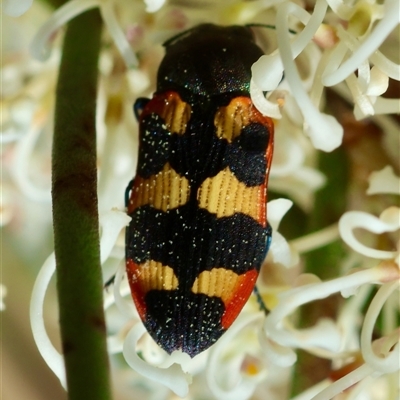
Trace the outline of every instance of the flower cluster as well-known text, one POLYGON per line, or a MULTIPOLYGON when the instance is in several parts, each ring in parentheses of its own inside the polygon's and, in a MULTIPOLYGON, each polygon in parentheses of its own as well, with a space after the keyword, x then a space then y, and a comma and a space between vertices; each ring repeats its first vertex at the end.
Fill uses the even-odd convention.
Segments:
MULTIPOLYGON (((101 55, 97 118, 99 173, 99 207, 101 230, 101 258, 104 276, 116 274, 114 287, 104 290, 108 332, 108 346, 119 387, 134 390, 137 397, 173 399, 175 395, 189 399, 205 398, 228 399, 283 399, 291 397, 288 391, 291 371, 297 364, 296 350, 301 349, 315 356, 332 361, 332 372, 326 379, 296 395, 295 399, 330 399, 344 391, 349 398, 383 399, 399 390, 395 377, 399 370, 400 347, 398 326, 400 262, 400 208, 393 205, 400 194, 400 180, 390 165, 395 162, 399 147, 398 126, 387 114, 400 113, 400 100, 384 97, 390 80, 400 81, 400 66, 393 60, 392 49, 399 46, 396 28, 399 24, 398 1, 366 1, 318 0, 314 2, 211 0, 162 1, 118 0, 70 0, 52 14, 33 1, 3 0, 3 10, 10 15, 18 16, 29 9, 19 20, 28 36, 36 27, 27 16, 35 11, 44 22, 31 43, 31 54, 42 62, 35 61, 25 50, 25 37, 12 44, 10 34, 3 69, 4 114, 2 136, 5 179, 2 185, 1 222, 16 236, 20 211, 38 202, 50 208, 50 150, 55 85, 60 52, 57 32, 68 20, 89 9, 98 7, 107 30, 101 55), (123 230, 130 220, 123 210, 123 195, 126 184, 132 177, 136 162, 137 126, 130 108, 137 96, 150 96, 154 89, 157 66, 162 56, 161 42, 175 34, 200 22, 227 24, 252 24, 260 43, 265 45, 265 55, 252 66, 251 98, 259 110, 275 119, 276 146, 268 190, 287 197, 268 202, 268 218, 273 230, 273 240, 258 283, 259 294, 271 312, 267 316, 260 310, 256 298, 251 298, 234 324, 212 348, 192 359, 184 353, 175 352, 170 356, 163 352, 146 333, 134 308, 124 274, 123 230), (327 87, 352 105, 355 120, 370 117, 382 132, 387 167, 370 174, 367 195, 376 199, 373 207, 344 212, 339 221, 307 235, 287 241, 280 228, 293 203, 306 214, 313 211, 316 192, 327 183, 327 177, 317 168, 319 151, 329 152, 343 145, 343 128, 334 116, 325 113, 327 87), (347 245, 337 276, 327 282, 305 271, 303 260, 309 252, 339 240, 347 245), (302 305, 336 294, 346 298, 335 320, 322 316, 317 325, 299 330, 294 317, 302 305), (383 321, 375 337, 378 316, 383 321)), ((37 278, 31 302, 31 325, 42 356, 65 387, 65 372, 61 356, 48 338, 43 319, 43 305, 46 289, 55 269, 54 255, 50 255, 37 278)), ((17 22, 7 19, 10 28, 18 32, 17 22)), ((33 215, 34 224, 42 217, 33 215)), ((2 298, 6 291, 1 285, 2 298)))

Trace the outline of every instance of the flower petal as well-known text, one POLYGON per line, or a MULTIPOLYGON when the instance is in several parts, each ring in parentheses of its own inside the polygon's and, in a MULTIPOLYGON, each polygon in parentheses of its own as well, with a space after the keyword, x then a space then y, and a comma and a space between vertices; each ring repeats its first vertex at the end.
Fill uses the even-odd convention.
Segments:
MULTIPOLYGON (((308 125, 307 132, 315 148, 326 151, 332 151, 341 144, 343 136, 343 129, 334 117, 321 113, 314 105, 311 101, 302 85, 299 74, 294 62, 291 48, 289 42, 287 16, 297 10, 293 3, 284 3, 278 8, 277 17, 277 22, 280 22, 277 26, 278 42, 283 64, 285 68, 285 76, 290 86, 293 95, 301 110, 308 125)), ((326 10, 326 3, 323 1, 317 1, 313 16, 310 19, 310 31, 315 27, 314 33, 321 23, 326 10)), ((307 30, 307 26, 303 32, 307 30)))
POLYGON ((101 263, 103 264, 110 254, 121 231, 124 227, 128 225, 131 219, 126 213, 115 209, 114 209, 104 213, 100 216, 100 225, 102 230, 101 235, 100 245, 101 253, 101 263))
POLYGON ((363 228, 368 230, 371 232, 379 234, 386 232, 392 232, 400 228, 400 209, 396 207, 391 207, 384 211, 379 218, 365 212, 351 211, 344 214, 339 221, 339 231, 342 238, 346 243, 356 251, 368 257, 379 259, 391 259, 395 257, 397 253, 392 251, 386 251, 374 249, 364 245, 355 237, 353 230, 357 228, 363 228))
POLYGON ((375 27, 373 31, 340 67, 334 71, 329 66, 323 76, 323 82, 325 86, 333 86, 346 79, 351 73, 357 69, 360 64, 371 56, 378 48, 400 21, 400 15, 398 11, 398 0, 387 0, 385 3, 385 11, 384 16, 375 27))
POLYGON ((3 0, 2 4, 2 8, 5 14, 6 14, 13 17, 18 17, 22 15, 24 13, 31 7, 33 0, 3 0))
POLYGON ((66 379, 64 362, 63 357, 56 349, 48 336, 44 322, 43 313, 43 305, 46 292, 50 281, 55 271, 56 266, 54 252, 46 259, 36 279, 32 292, 30 306, 30 320, 33 336, 39 351, 44 360, 60 381, 62 386, 66 389, 66 379))
POLYGON ((292 259, 297 257, 292 257, 290 248, 288 243, 284 237, 277 231, 273 231, 271 245, 268 254, 272 256, 273 263, 278 263, 283 265, 288 268, 293 266, 292 259))
MULTIPOLYGON (((207 368, 207 380, 210 388, 216 398, 223 400, 245 400, 251 397, 255 390, 259 381, 256 377, 252 377, 247 374, 242 374, 239 369, 241 364, 241 360, 244 358, 244 354, 237 353, 230 356, 229 362, 226 361, 222 355, 223 350, 229 348, 235 336, 249 325, 256 324, 260 321, 261 313, 247 315, 241 314, 239 317, 228 330, 210 350, 207 368), (219 377, 225 380, 229 377, 231 381, 238 382, 233 388, 224 388, 219 381, 219 377), (231 379, 233 375, 237 379, 231 379)), ((257 374, 259 378, 263 374, 257 374)))
POLYGON ((367 190, 367 195, 382 194, 396 194, 400 195, 400 177, 396 176, 394 172, 393 167, 387 166, 382 169, 383 170, 372 172, 369 178, 369 186, 367 190))
POLYGON ((169 368, 160 368, 149 364, 141 359, 136 352, 136 347, 138 340, 147 332, 141 323, 137 323, 129 332, 124 342, 123 351, 124 356, 129 366, 141 375, 156 382, 160 383, 166 386, 176 394, 181 397, 186 397, 189 391, 188 386, 191 382, 191 375, 184 372, 180 366, 176 364, 171 365, 169 368))
POLYGON ((271 226, 273 230, 277 230, 279 226, 281 220, 288 210, 292 207, 293 203, 291 200, 282 198, 270 201, 267 206, 268 214, 268 221, 271 226))
POLYGON ((263 92, 256 84, 252 78, 250 84, 250 95, 254 105, 262 114, 275 119, 281 119, 282 117, 279 109, 279 105, 275 103, 268 101, 263 92))
POLYGON ((395 281, 384 285, 381 287, 373 299, 366 314, 361 334, 361 348, 363 357, 367 364, 375 371, 381 373, 392 373, 398 371, 400 368, 399 359, 400 361, 400 346, 398 332, 394 332, 394 334, 382 339, 381 348, 383 348, 382 344, 386 344, 386 351, 382 351, 386 354, 376 354, 372 346, 371 342, 375 324, 382 308, 388 298, 394 291, 399 289, 399 282, 395 281))
POLYGON ((4 298, 5 298, 7 294, 7 290, 6 286, 1 283, 0 284, 0 311, 4 311, 6 307, 4 302, 4 298))
POLYGON ((367 91, 367 95, 372 96, 379 96, 386 92, 387 89, 389 84, 389 77, 378 68, 379 67, 373 66, 370 72, 370 81, 368 85, 367 91))
POLYGON ((99 0, 72 0, 65 3, 64 5, 57 9, 36 34, 33 39, 30 48, 33 57, 41 61, 47 60, 50 55, 51 51, 49 44, 52 36, 60 27, 78 15, 86 11, 99 5, 99 0))
POLYGON ((164 5, 165 1, 166 0, 145 0, 146 7, 146 11, 150 13, 153 13, 159 10, 164 5))

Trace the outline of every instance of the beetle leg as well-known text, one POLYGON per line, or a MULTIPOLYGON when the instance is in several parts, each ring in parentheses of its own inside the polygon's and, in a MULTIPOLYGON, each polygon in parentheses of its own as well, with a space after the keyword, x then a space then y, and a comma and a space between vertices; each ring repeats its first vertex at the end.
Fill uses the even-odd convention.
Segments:
POLYGON ((253 291, 257 299, 258 305, 259 303, 260 311, 263 311, 266 315, 269 314, 269 311, 266 306, 263 300, 257 287, 258 286, 255 286, 253 291))
POLYGON ((125 206, 127 209, 129 202, 130 196, 130 192, 132 189, 134 182, 133 178, 129 183, 125 191, 125 206))
POLYGON ((117 274, 113 274, 104 284, 104 289, 108 290, 109 287, 114 284, 115 279, 116 275, 117 274))
MULTIPOLYGON (((269 312, 263 300, 257 287, 258 286, 255 286, 253 291, 257 299, 257 301, 260 307, 260 310, 264 312, 266 314, 270 313, 269 312)), ((271 244, 272 238, 272 229, 270 225, 271 224, 268 224, 266 229, 267 231, 267 235, 265 249, 265 254, 267 254, 271 244)))

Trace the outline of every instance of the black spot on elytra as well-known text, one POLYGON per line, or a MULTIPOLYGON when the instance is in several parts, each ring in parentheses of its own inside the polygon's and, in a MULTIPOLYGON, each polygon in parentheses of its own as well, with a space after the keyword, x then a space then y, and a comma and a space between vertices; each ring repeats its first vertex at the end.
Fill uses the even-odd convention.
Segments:
POLYGON ((175 350, 181 350, 193 357, 205 350, 215 343, 225 331, 221 325, 221 319, 225 309, 223 302, 220 298, 212 297, 201 294, 185 293, 179 290, 167 291, 153 290, 148 293, 145 299, 147 307, 147 316, 144 322, 146 328, 150 334, 161 347, 170 354, 175 350))
POLYGON ((138 169, 137 173, 143 178, 147 178, 159 172, 168 160, 170 155, 170 138, 171 134, 167 128, 163 119, 159 115, 152 113, 142 119, 140 127, 140 147, 138 163, 138 169))
POLYGON ((177 173, 189 180, 192 188, 192 194, 196 193, 198 187, 206 178, 215 176, 222 170, 229 167, 238 180, 249 186, 261 185, 265 181, 267 164, 266 151, 269 141, 270 135, 267 127, 259 123, 252 123, 242 129, 240 135, 231 143, 216 136, 214 122, 214 116, 218 107, 212 101, 200 101, 191 105, 193 112, 184 135, 172 134, 167 128, 165 122, 160 116, 154 113, 148 114, 142 119, 140 129, 140 145, 138 165, 138 173, 142 178, 146 178, 160 171, 164 166, 168 162, 177 173))
POLYGON ((201 271, 210 270, 215 267, 222 267, 233 271, 239 275, 255 268, 259 270, 266 254, 266 243, 270 232, 249 216, 238 212, 232 216, 219 218, 203 209, 198 209, 196 204, 189 203, 176 209, 165 212, 146 206, 140 207, 130 214, 132 220, 126 231, 126 257, 137 263, 142 263, 148 260, 158 261, 172 268, 179 280, 181 289, 190 290, 195 279, 201 271))
POLYGON ((268 130, 264 125, 257 123, 252 123, 242 129, 240 134, 227 149, 223 163, 226 164, 235 175, 238 180, 244 183, 248 186, 256 186, 260 185, 265 181, 267 164, 266 155, 265 155, 269 140, 269 134, 268 130))

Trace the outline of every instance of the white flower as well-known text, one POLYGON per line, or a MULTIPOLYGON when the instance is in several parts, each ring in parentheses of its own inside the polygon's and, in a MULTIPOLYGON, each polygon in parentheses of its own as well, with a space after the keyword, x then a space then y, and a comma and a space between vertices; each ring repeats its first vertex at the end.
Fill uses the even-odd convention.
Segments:
POLYGON ((134 328, 130 331, 125 339, 123 352, 126 360, 131 367, 145 377, 165 385, 180 397, 184 397, 188 394, 191 377, 188 373, 183 371, 181 367, 175 362, 177 362, 181 365, 190 362, 190 356, 184 353, 173 352, 169 357, 166 353, 165 355, 167 363, 166 367, 162 368, 153 366, 140 358, 137 353, 136 346, 137 343, 141 337, 146 332, 144 326, 141 324, 136 324, 134 328))
POLYGON ((293 60, 310 42, 313 35, 321 24, 326 12, 327 6, 325 0, 318 0, 312 16, 311 17, 300 7, 292 3, 284 3, 278 8, 277 17, 277 34, 280 53, 275 53, 273 56, 263 56, 253 67, 253 78, 258 86, 265 90, 272 90, 276 88, 282 78, 283 69, 285 69, 285 77, 298 104, 304 116, 307 125, 306 130, 315 148, 330 152, 341 144, 343 129, 333 117, 320 113, 315 107, 309 98, 303 86, 293 60), (296 38, 291 47, 289 39, 289 30, 287 19, 289 14, 294 14, 298 18, 307 26, 296 38), (282 63, 278 56, 281 55, 282 63))
MULTIPOLYGON (((278 7, 276 21, 279 51, 263 56, 253 67, 253 83, 261 90, 271 91, 276 89, 281 81, 284 68, 285 70, 285 80, 288 84, 290 93, 298 103, 305 120, 305 129, 315 148, 330 152, 341 144, 343 131, 335 119, 320 112, 317 108, 320 102, 323 87, 337 84, 345 81, 355 104, 354 113, 357 119, 370 115, 385 113, 395 113, 400 111, 400 99, 389 99, 380 97, 388 88, 388 78, 400 80, 400 66, 391 61, 376 49, 391 33, 400 20, 397 0, 387 0, 383 6, 374 2, 355 2, 349 5, 333 0, 327 1, 337 14, 337 24, 321 25, 327 11, 326 0, 317 0, 311 17, 303 8, 291 3, 284 3, 278 7), (317 65, 312 75, 313 82, 308 95, 305 82, 301 80, 299 72, 293 60, 310 49, 309 43, 313 35, 316 42, 324 49, 323 53, 314 52, 310 65, 317 65), (297 35, 291 35, 287 20, 288 15, 295 16, 306 27, 297 35), (342 27, 341 20, 349 21, 346 28, 342 27), (352 72, 356 70, 359 72, 357 78, 352 72), (370 67, 368 57, 375 67, 370 67)), ((258 95, 254 97, 258 108, 268 115, 276 115, 272 107, 258 95)), ((397 39, 396 48, 399 44, 397 39)))
POLYGON ((379 194, 385 194, 383 193, 391 194, 395 194, 400 195, 400 178, 394 174, 393 167, 387 166, 380 171, 374 172, 370 175, 369 182, 369 186, 367 192, 368 195, 379 194))
POLYGON ((0 284, 0 311, 4 311, 6 308, 5 304, 4 299, 5 298, 7 294, 7 290, 6 286, 1 283, 0 284))
POLYGON ((147 4, 146 11, 151 12, 155 12, 157 11, 164 5, 165 1, 166 0, 145 0, 146 6, 147 4))
MULTIPOLYGON (((66 387, 64 360, 62 356, 54 346, 48 336, 43 318, 43 305, 47 289, 56 267, 54 253, 52 253, 45 262, 40 271, 36 280, 32 293, 30 309, 30 317, 32 330, 35 341, 42 356, 64 387, 66 387)), ((102 247, 101 254, 101 260, 103 264, 110 256, 113 248, 120 232, 129 222, 130 218, 124 213, 117 210, 111 210, 100 217, 101 229, 101 243, 102 247)), ((116 256, 122 258, 122 253, 116 256)))
MULTIPOLYGON (((400 263, 400 238, 397 239, 397 251, 387 251, 378 249, 374 249, 365 245, 356 238, 353 231, 358 228, 363 228, 371 232, 378 234, 397 231, 400 227, 400 208, 393 205, 382 212, 379 218, 365 212, 355 211, 351 211, 344 214, 339 221, 339 227, 340 233, 344 241, 356 251, 368 257, 385 260, 390 259, 395 259, 398 264, 400 263)), ((370 181, 370 186, 367 192, 368 194, 387 193, 400 194, 399 178, 394 175, 392 168, 386 166, 382 171, 371 174, 370 181)))
MULTIPOLYGON (((276 122, 275 127, 275 138, 273 162, 271 168, 269 184, 269 189, 287 195, 292 199, 303 209, 308 212, 312 209, 314 202, 314 193, 324 185, 325 181, 325 176, 314 167, 313 160, 315 157, 315 149, 305 140, 301 140, 302 136, 302 129, 291 119, 292 115, 296 113, 297 105, 290 109, 286 108, 282 119, 276 122)), ((290 101, 286 104, 289 106, 290 101)))
POLYGON ((38 32, 33 40, 31 48, 32 54, 39 60, 46 60, 50 54, 50 39, 60 27, 76 16, 95 7, 99 7, 103 19, 114 41, 125 61, 127 66, 131 68, 137 66, 137 59, 128 42, 127 38, 118 22, 114 9, 114 0, 70 0, 53 13, 50 19, 44 24, 38 32))
MULTIPOLYGON (((376 233, 396 231, 400 228, 400 210, 396 207, 389 207, 378 218, 366 213, 352 211, 344 214, 339 223, 339 230, 335 227, 327 229, 325 239, 319 233, 310 235, 309 241, 334 240, 339 232, 348 245, 365 256, 385 260, 374 266, 358 271, 351 271, 345 276, 321 283, 314 276, 299 276, 299 286, 277 294, 277 303, 265 320, 264 330, 266 337, 263 343, 263 348, 270 362, 282 367, 296 363, 296 355, 291 349, 301 348, 320 357, 332 358, 343 362, 358 350, 361 354, 363 359, 330 386, 326 383, 318 389, 314 388, 314 399, 322 400, 333 396, 354 385, 355 382, 362 382, 361 388, 368 388, 369 383, 368 378, 399 372, 400 343, 398 337, 398 329, 395 324, 388 325, 384 336, 378 342, 372 343, 372 333, 378 316, 385 303, 398 294, 400 273, 398 252, 371 249, 358 241, 351 231, 358 226, 376 233), (298 330, 292 325, 287 317, 303 304, 327 297, 336 292, 340 292, 345 297, 354 296, 339 316, 337 324, 331 320, 322 319, 314 326, 308 329, 298 330), (356 318, 356 312, 366 299, 368 284, 379 284, 381 287, 371 303, 365 316, 361 334, 361 346, 357 338, 361 321, 361 309, 358 313, 360 319, 356 318), (381 350, 376 349, 379 342, 381 350)), ((370 181, 370 194, 381 193, 399 193, 399 179, 395 177, 391 168, 386 167, 381 171, 372 175, 370 181)), ((307 239, 300 238, 291 243, 294 248, 307 248, 307 239)), ((398 301, 390 311, 393 319, 396 314, 399 306, 398 301)))
POLYGON ((281 220, 286 213, 291 207, 293 203, 289 200, 285 199, 279 199, 268 202, 268 221, 272 228, 272 240, 269 252, 269 254, 272 259, 274 263, 279 263, 287 267, 293 266, 294 262, 297 258, 295 255, 291 255, 291 252, 288 244, 284 237, 280 234, 278 230, 279 224, 281 220))
POLYGON ((22 15, 24 13, 31 7, 33 0, 2 0, 2 8, 5 14, 9 15, 13 17, 18 17, 22 15))

